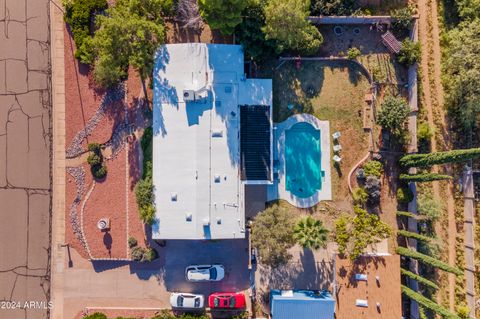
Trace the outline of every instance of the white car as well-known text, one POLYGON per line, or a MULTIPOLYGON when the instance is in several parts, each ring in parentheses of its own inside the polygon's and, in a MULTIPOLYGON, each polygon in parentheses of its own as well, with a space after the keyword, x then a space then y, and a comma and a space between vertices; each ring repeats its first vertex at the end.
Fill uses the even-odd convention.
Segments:
POLYGON ((225 274, 224 267, 221 265, 191 265, 186 268, 186 276, 187 280, 192 281, 219 281, 223 279, 225 274))
POLYGON ((172 293, 170 299, 171 306, 174 308, 183 308, 194 309, 203 308, 204 306, 204 297, 203 295, 184 293, 172 293))

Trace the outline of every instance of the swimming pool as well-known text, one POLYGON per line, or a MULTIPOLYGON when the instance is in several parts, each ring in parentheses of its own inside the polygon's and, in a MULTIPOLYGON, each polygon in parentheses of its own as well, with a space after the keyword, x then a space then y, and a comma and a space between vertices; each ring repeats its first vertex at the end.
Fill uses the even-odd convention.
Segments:
POLYGON ((285 130, 285 166, 286 190, 291 192, 294 195, 300 198, 307 198, 313 195, 322 188, 321 153, 320 131, 307 122, 300 122, 295 124, 289 129, 285 130))

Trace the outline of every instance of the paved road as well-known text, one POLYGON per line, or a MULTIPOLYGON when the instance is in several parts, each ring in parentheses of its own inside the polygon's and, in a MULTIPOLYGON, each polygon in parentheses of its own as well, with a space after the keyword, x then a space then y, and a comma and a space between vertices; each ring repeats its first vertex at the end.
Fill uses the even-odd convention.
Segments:
MULTIPOLYGON (((0 221, 0 301, 49 301, 49 244, 51 191, 50 170, 50 146, 51 130, 50 119, 49 34, 48 0, 0 0, 0 221)), ((0 309, 0 319, 29 318, 27 319, 48 318, 48 309, 28 309, 6 310, 0 309)))
POLYGON ((465 247, 464 245, 465 253, 465 267, 466 265, 465 273, 467 296, 467 304, 471 310, 470 318, 475 319, 475 271, 474 248, 475 222, 474 218, 475 214, 475 209, 474 186, 472 170, 470 169, 464 170, 463 179, 464 203, 464 209, 465 247))

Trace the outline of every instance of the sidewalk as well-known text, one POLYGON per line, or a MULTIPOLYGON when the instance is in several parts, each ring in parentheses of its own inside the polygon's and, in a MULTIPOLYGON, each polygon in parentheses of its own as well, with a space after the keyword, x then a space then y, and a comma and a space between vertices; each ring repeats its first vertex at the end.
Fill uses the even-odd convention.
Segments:
POLYGON ((467 302, 467 306, 471 309, 470 318, 475 319, 475 299, 476 301, 475 292, 475 252, 474 245, 475 223, 474 217, 475 215, 475 200, 474 189, 473 174, 471 168, 464 169, 463 178, 464 206, 464 221, 465 237, 464 241, 465 259, 465 271, 467 302))

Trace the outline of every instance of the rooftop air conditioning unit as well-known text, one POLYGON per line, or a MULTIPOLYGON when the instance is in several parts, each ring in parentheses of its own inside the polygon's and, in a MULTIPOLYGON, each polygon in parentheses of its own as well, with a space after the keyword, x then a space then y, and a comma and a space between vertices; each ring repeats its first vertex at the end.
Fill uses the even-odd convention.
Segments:
POLYGON ((184 90, 183 93, 183 97, 184 101, 194 101, 195 99, 195 91, 193 90, 184 90))

